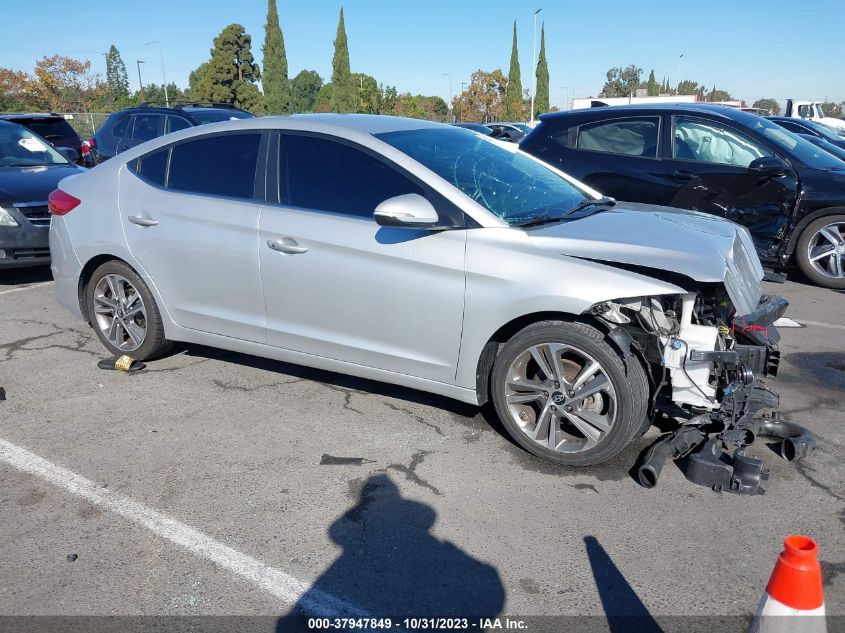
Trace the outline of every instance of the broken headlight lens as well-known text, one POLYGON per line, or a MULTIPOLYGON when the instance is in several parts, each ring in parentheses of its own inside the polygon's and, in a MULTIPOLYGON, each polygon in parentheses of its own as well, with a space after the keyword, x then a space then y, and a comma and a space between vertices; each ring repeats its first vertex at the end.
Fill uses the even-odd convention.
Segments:
POLYGON ((19 227, 20 225, 11 215, 7 210, 0 206, 0 227, 19 227))

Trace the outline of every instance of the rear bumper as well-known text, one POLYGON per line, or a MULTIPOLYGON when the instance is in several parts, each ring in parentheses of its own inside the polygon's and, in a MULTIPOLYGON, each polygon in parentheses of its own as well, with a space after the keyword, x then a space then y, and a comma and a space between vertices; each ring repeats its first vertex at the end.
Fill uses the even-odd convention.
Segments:
POLYGON ((80 319, 84 318, 80 304, 79 295, 79 286, 81 273, 83 268, 73 248, 72 242, 64 220, 60 215, 52 218, 49 234, 49 243, 52 256, 51 268, 55 282, 54 286, 57 300, 59 304, 80 319))

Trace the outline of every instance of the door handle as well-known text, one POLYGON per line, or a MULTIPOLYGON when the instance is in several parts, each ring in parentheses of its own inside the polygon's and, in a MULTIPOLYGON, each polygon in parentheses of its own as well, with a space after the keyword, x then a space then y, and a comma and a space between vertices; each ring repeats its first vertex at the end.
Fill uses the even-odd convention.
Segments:
POLYGON ((670 173, 670 177, 676 180, 686 181, 694 179, 694 174, 688 171, 684 170, 675 170, 670 173))
POLYGON ((299 245, 293 238, 285 237, 278 240, 268 240, 267 243, 268 247, 275 251, 287 254, 299 254, 307 252, 309 248, 299 245))
POLYGON ((158 221, 153 219, 140 216, 136 216, 128 216, 128 220, 132 223, 142 227, 151 227, 156 226, 160 223, 158 221))

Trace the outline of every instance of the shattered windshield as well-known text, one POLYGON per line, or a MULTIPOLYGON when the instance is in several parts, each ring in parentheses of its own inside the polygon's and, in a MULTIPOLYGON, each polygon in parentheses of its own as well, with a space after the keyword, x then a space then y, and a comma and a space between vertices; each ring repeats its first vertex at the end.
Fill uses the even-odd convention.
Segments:
POLYGON ((389 132, 375 135, 380 139, 391 145, 433 171, 511 226, 522 224, 529 219, 564 215, 588 199, 587 195, 565 179, 538 161, 520 152, 512 145, 486 139, 466 129, 453 127, 442 129, 429 129, 389 132))

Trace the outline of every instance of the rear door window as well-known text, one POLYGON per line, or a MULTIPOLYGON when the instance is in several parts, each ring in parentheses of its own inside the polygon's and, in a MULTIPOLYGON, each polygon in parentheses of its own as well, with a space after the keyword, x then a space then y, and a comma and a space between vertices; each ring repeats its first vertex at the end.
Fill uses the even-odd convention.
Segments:
POLYGON ((600 121, 581 125, 568 130, 566 138, 566 148, 641 157, 655 158, 657 154, 660 122, 660 117, 632 117, 600 121))
POLYGON ((136 114, 134 117, 134 123, 132 135, 133 140, 140 142, 146 141, 154 138, 160 135, 160 127, 162 116, 154 114, 136 114))
POLYGON ((172 145, 167 188, 191 193, 253 199, 261 132, 252 132, 221 134, 200 137, 196 139, 172 145))
POLYGON ((170 149, 166 148, 146 155, 138 159, 136 169, 136 173, 144 179, 152 183, 160 186, 164 186, 165 182, 168 157, 170 149))
POLYGON ((192 126, 189 121, 182 117, 174 116, 167 116, 166 123, 165 133, 169 133, 184 129, 192 126))
POLYGON ((123 137, 128 136, 129 132, 131 129, 132 115, 125 117, 115 124, 111 132, 113 136, 118 137, 123 137))

